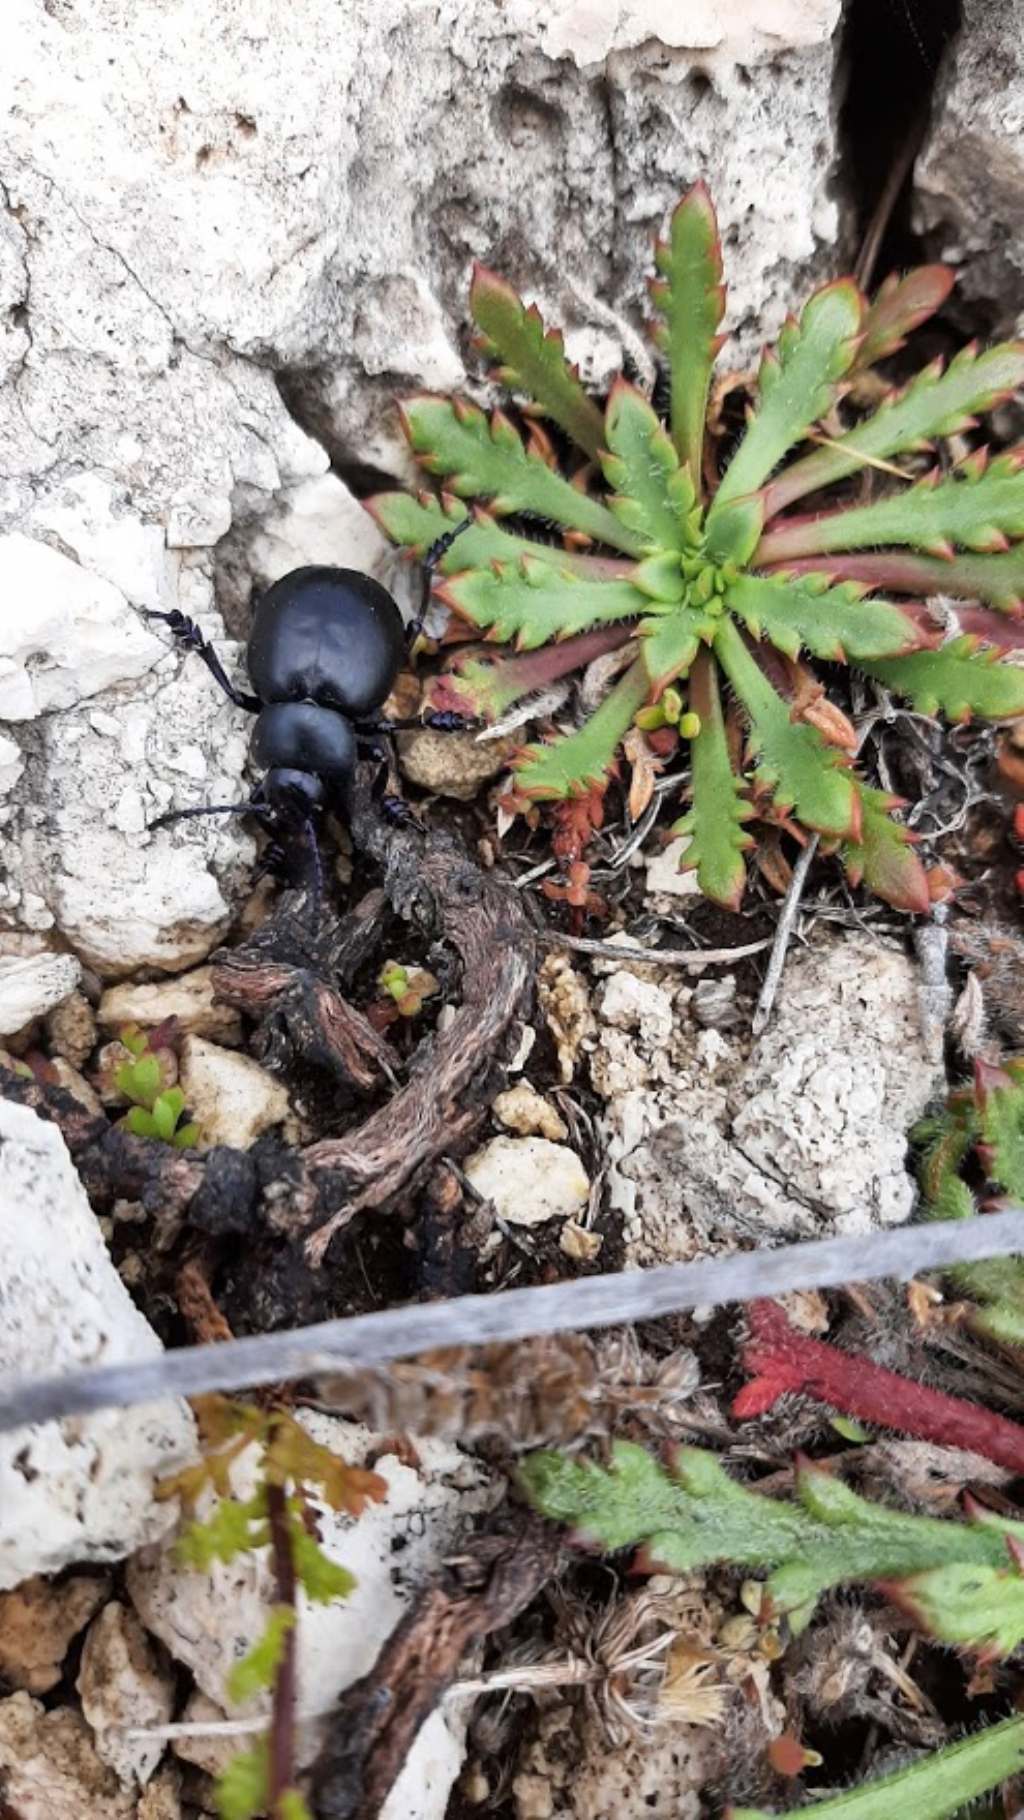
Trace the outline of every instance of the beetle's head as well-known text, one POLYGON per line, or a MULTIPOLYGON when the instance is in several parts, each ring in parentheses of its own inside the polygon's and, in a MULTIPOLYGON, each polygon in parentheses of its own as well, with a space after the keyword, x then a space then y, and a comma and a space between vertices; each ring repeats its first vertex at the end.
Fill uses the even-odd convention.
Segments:
POLYGON ((263 798, 283 821, 294 823, 308 822, 324 805, 325 793, 323 780, 313 773, 297 769, 277 767, 268 771, 263 784, 263 798))

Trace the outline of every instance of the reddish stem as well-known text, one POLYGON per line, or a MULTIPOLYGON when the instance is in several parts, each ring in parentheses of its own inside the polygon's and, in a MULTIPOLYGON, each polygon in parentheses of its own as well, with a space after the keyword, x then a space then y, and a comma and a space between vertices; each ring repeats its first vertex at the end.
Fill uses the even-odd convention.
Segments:
POLYGON ((923 1386, 862 1357, 807 1337, 793 1328, 779 1304, 764 1300, 751 1303, 748 1312, 751 1336, 743 1351, 743 1363, 753 1377, 733 1401, 733 1414, 740 1419, 766 1413, 784 1393, 799 1391, 854 1417, 942 1445, 976 1452, 1016 1474, 1024 1473, 1024 1428, 982 1407, 923 1386))
MULTIPOLYGON (((279 1814, 281 1797, 294 1787, 296 1720, 296 1631, 293 1625, 284 1635, 282 1653, 274 1679, 269 1744, 267 1811, 272 1820, 279 1814)), ((276 1603, 295 1611, 297 1600, 296 1576, 289 1530, 286 1493, 283 1485, 267 1484, 267 1508, 276 1603)))

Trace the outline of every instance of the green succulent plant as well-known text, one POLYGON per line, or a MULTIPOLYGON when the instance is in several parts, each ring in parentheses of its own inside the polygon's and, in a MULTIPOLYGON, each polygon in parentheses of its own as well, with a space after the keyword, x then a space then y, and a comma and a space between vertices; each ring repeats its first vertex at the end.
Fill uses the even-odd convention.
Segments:
POLYGON ((602 411, 565 357, 562 338, 497 275, 477 266, 469 300, 481 347, 520 402, 526 438, 509 415, 457 398, 417 395, 403 405, 404 429, 419 464, 442 483, 441 496, 384 493, 369 506, 393 541, 420 555, 473 511, 473 520, 442 556, 440 596, 491 641, 516 646, 515 655, 464 653, 434 686, 432 704, 489 718, 600 652, 629 644, 633 661, 580 730, 525 750, 518 760, 517 793, 539 801, 581 797, 605 787, 631 724, 652 728, 661 717, 691 736, 692 802, 675 830, 690 837, 683 859, 709 897, 736 908, 743 892, 753 815, 816 831, 851 876, 903 909, 927 908, 928 880, 906 830, 890 815, 895 801, 857 775, 850 722, 829 706, 802 656, 855 666, 929 715, 1007 719, 1024 712, 1024 670, 1004 660, 1024 639, 1024 448, 989 459, 981 448, 948 473, 904 474, 892 460, 966 428, 1024 381, 1024 343, 963 349, 945 369, 936 361, 851 428, 838 421, 839 400, 943 302, 953 278, 939 265, 888 280, 869 306, 851 278, 818 289, 760 362, 757 405, 719 475, 708 432, 708 400, 725 299, 716 215, 701 183, 682 199, 656 252, 654 340, 669 373, 668 422, 635 385, 618 378, 602 411), (869 469, 878 497, 797 516, 789 508, 869 469), (923 602, 936 593, 965 601, 958 635, 944 639, 923 602), (564 534, 562 549, 501 524, 538 520, 564 534), (730 736, 729 699, 746 725, 744 752, 730 736), (555 425, 563 463, 538 418, 555 425))
MULTIPOLYGON (((1024 1204, 1024 1057, 1009 1057, 998 1065, 978 1060, 972 1084, 953 1092, 940 1113, 919 1123, 912 1135, 924 1148, 919 1172, 927 1215, 936 1219, 970 1218, 987 1208, 1024 1204)), ((967 1299, 967 1319, 975 1330, 1006 1345, 1024 1347, 1024 1260, 1024 1256, 978 1261, 961 1265, 948 1273, 956 1290, 967 1299)))
POLYGON ((119 1122, 134 1135, 155 1138, 179 1148, 194 1147, 199 1139, 199 1126, 192 1121, 181 1122, 185 1109, 185 1095, 178 1086, 165 1086, 165 1075, 160 1056, 151 1049, 146 1035, 136 1026, 127 1026, 119 1031, 119 1039, 133 1059, 118 1065, 113 1074, 114 1085, 132 1103, 129 1110, 119 1122))

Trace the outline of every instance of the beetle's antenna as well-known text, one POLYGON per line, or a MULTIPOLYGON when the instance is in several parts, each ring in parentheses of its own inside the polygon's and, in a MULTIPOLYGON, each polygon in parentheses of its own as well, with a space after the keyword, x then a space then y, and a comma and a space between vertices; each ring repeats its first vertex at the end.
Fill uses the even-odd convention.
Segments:
POLYGON ((315 825, 312 817, 306 817, 305 826, 311 864, 312 885, 311 896, 312 921, 315 928, 319 920, 320 909, 323 892, 323 872, 315 825))
POLYGON ((196 806, 166 813, 146 824, 147 830, 156 830, 181 820, 217 814, 251 814, 264 817, 270 812, 268 806, 250 801, 244 803, 196 806))

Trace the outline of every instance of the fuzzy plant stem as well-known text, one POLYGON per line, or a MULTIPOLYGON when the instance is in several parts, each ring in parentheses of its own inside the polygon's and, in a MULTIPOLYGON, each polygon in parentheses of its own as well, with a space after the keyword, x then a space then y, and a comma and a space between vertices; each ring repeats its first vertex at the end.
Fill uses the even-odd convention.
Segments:
POLYGON ((924 1386, 869 1361, 797 1332, 777 1303, 763 1300, 752 1303, 748 1312, 751 1336, 743 1350, 743 1361, 753 1380, 734 1398, 733 1414, 741 1420, 765 1413, 786 1393, 799 1391, 855 1418, 910 1434, 938 1445, 958 1448, 978 1453, 1016 1474, 1024 1473, 1024 1427, 984 1408, 924 1386))
MULTIPOLYGON (((293 1623, 286 1632, 273 1684, 267 1786, 267 1811, 272 1820, 277 1820, 284 1795, 294 1788, 296 1725, 296 1631, 293 1623)), ((271 1483, 267 1487, 267 1507, 272 1569, 275 1586, 275 1603, 294 1612, 297 1604, 297 1583, 289 1529, 285 1486, 271 1483)))
MULTIPOLYGON (((895 1820, 898 1815, 914 1820, 941 1820, 1024 1769, 1024 1718, 1016 1716, 893 1772, 833 1798, 821 1801, 799 1811, 813 1813, 815 1820, 895 1820)), ((761 1809, 728 1809, 727 1820, 775 1820, 771 1814, 761 1809)))

